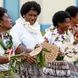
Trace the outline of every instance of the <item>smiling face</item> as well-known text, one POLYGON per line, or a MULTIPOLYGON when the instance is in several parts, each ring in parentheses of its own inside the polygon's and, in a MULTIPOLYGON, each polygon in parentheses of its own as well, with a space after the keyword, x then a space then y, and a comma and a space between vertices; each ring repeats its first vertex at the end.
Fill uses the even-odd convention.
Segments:
POLYGON ((61 26, 59 26, 63 31, 67 31, 69 26, 70 26, 70 19, 68 18, 66 18, 64 22, 59 25, 61 26))
POLYGON ((36 22, 38 14, 37 15, 37 11, 33 10, 31 10, 25 15, 23 15, 24 19, 32 25, 36 22))
POLYGON ((0 22, 0 28, 3 30, 8 30, 12 28, 12 21, 9 16, 5 13, 4 12, 4 16, 3 16, 1 21, 0 22))
POLYGON ((59 34, 64 34, 64 31, 65 33, 68 29, 70 25, 70 18, 65 18, 65 21, 61 23, 59 22, 58 21, 58 25, 57 29, 59 34))

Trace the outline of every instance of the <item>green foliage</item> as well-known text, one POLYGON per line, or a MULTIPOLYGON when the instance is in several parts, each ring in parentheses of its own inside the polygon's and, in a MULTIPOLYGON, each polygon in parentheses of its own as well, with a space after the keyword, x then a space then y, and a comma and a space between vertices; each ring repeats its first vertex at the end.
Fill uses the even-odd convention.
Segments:
POLYGON ((38 64, 42 67, 46 66, 45 65, 45 52, 50 52, 45 48, 43 48, 41 52, 41 54, 40 52, 37 56, 37 60, 36 64, 38 64))
POLYGON ((59 61, 63 60, 64 56, 57 56, 56 60, 59 61))
POLYGON ((45 32, 43 31, 41 31, 42 36, 46 35, 45 34, 45 32))

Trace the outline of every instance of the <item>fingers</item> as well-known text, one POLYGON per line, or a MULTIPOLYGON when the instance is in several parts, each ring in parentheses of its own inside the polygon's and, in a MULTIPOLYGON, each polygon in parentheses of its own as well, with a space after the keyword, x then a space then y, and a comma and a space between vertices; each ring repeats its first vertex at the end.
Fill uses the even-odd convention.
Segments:
POLYGON ((48 40, 45 36, 44 40, 46 41, 43 41, 49 43, 49 41, 48 40))
POLYGON ((29 57, 27 61, 28 61, 29 64, 33 64, 36 63, 36 58, 32 57, 29 57))
POLYGON ((29 53, 33 50, 28 49, 26 49, 26 53, 29 53))
POLYGON ((38 48, 39 46, 39 44, 36 44, 35 48, 38 48))
POLYGON ((22 61, 26 61, 30 64, 32 64, 36 63, 36 58, 30 56, 29 53, 25 53, 27 54, 24 54, 23 58, 22 56, 21 59, 22 61))

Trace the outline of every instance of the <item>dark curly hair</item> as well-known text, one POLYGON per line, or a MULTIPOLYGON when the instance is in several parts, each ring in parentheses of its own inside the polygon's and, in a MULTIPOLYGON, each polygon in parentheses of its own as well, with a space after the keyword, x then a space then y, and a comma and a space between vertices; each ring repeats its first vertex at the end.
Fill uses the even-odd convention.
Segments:
POLYGON ((34 10, 37 11, 38 16, 39 15, 41 11, 40 3, 39 5, 37 2, 33 1, 29 1, 25 3, 24 3, 22 7, 21 8, 20 12, 22 17, 23 17, 23 15, 27 14, 30 10, 34 10))
POLYGON ((68 7, 67 7, 65 11, 67 11, 70 15, 71 17, 75 17, 77 15, 78 11, 78 7, 74 6, 70 6, 68 7))
POLYGON ((7 12, 7 10, 5 8, 1 7, 0 8, 0 20, 2 20, 2 17, 5 15, 3 14, 7 12))
POLYGON ((55 13, 52 19, 53 24, 56 28, 57 25, 58 28, 58 22, 61 23, 65 22, 65 21, 66 18, 70 18, 71 19, 70 15, 66 12, 64 11, 59 11, 55 13))

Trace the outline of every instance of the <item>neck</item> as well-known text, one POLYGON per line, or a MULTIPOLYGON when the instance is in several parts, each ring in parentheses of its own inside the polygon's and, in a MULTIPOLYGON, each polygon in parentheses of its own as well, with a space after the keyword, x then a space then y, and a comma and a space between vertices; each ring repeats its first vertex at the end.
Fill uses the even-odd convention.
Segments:
POLYGON ((6 32, 7 30, 8 29, 4 29, 0 27, 0 32, 6 32))
POLYGON ((71 28, 74 28, 75 24, 72 20, 70 23, 71 24, 71 28))
POLYGON ((64 34, 64 30, 62 28, 58 27, 57 30, 59 34, 64 34))

